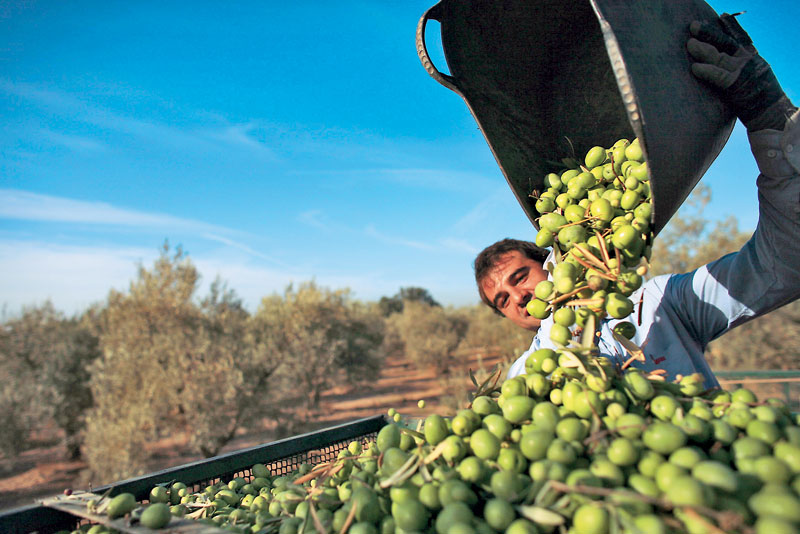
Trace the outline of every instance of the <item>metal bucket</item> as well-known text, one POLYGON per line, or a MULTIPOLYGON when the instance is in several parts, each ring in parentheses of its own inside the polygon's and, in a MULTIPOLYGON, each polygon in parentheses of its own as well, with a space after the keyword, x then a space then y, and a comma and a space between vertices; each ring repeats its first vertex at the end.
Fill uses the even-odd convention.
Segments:
POLYGON ((717 20, 716 12, 702 0, 442 0, 423 14, 417 28, 416 43, 422 65, 434 79, 463 97, 486 139, 515 196, 535 227, 537 214, 531 192, 544 190, 544 176, 557 168, 555 162, 570 154, 581 160, 593 145, 610 146, 619 138, 639 137, 648 162, 653 200, 653 227, 657 233, 664 227, 723 148, 733 128, 735 117, 690 71, 690 61, 685 45, 691 20, 717 20), (442 44, 450 75, 441 73, 428 58, 424 33, 428 20, 440 22, 442 44))

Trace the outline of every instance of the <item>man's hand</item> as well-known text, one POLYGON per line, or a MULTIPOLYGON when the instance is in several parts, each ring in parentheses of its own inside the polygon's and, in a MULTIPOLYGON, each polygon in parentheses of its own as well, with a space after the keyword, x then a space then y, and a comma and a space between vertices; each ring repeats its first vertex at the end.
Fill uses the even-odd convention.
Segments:
POLYGON ((687 49, 696 62, 690 66, 694 75, 717 89, 725 102, 730 105, 736 115, 751 132, 766 129, 783 129, 787 118, 796 110, 785 94, 768 63, 758 54, 747 34, 731 15, 723 15, 727 24, 716 23, 701 23, 694 20, 689 27, 692 36, 687 43, 687 49))

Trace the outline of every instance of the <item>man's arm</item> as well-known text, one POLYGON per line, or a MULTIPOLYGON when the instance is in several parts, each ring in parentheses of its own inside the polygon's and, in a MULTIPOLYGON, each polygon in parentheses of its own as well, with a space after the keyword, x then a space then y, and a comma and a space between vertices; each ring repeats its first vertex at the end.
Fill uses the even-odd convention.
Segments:
POLYGON ((759 223, 753 236, 738 253, 730 254, 690 273, 671 277, 664 291, 686 316, 689 323, 686 327, 695 329, 696 339, 707 343, 727 330, 752 318, 766 313, 800 297, 800 161, 800 155, 794 147, 800 145, 800 114, 796 113, 783 131, 765 130, 750 133, 751 146, 761 171, 757 181, 759 206, 759 223))
POLYGON ((669 278, 663 290, 667 301, 663 304, 675 307, 677 314, 684 318, 685 327, 703 346, 729 329, 757 316, 768 312, 800 297, 800 128, 800 115, 784 93, 769 66, 758 54, 746 34, 731 18, 737 30, 730 35, 722 31, 720 26, 693 23, 690 28, 694 36, 686 46, 696 62, 691 68, 697 77, 708 82, 731 107, 747 128, 752 150, 761 173, 757 180, 759 208, 759 222, 755 233, 740 252, 728 255, 690 273, 669 278))

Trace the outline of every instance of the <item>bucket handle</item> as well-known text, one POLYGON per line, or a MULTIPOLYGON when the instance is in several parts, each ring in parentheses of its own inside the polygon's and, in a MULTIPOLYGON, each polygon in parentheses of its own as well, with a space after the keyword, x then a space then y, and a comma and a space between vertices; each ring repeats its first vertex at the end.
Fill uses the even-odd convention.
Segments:
POLYGON ((461 94, 455 83, 455 79, 451 76, 440 72, 433 64, 428 54, 425 39, 425 31, 427 23, 429 19, 441 22, 438 16, 438 10, 442 3, 437 3, 426 11, 419 20, 416 31, 416 47, 419 58, 423 66, 427 72, 432 78, 445 87, 457 93, 461 94))

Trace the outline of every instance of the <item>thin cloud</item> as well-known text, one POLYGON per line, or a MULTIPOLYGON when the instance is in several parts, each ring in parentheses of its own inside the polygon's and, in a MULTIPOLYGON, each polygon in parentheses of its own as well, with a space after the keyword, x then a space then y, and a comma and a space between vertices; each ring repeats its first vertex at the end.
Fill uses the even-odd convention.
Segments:
POLYGON ((479 251, 479 250, 464 239, 446 238, 441 240, 442 245, 447 248, 455 251, 467 253, 472 255, 476 255, 479 251))
POLYGON ((218 242, 230 247, 243 251, 250 255, 270 262, 281 267, 288 267, 288 265, 272 257, 262 253, 244 244, 222 236, 208 233, 203 235, 206 239, 218 242))
POLYGON ((333 234, 337 236, 341 236, 347 234, 360 234, 360 232, 351 227, 329 217, 321 210, 314 209, 305 211, 300 213, 296 216, 296 220, 301 223, 316 229, 320 230, 326 234, 333 234))
POLYGON ((364 233, 368 236, 376 239, 387 244, 396 245, 423 250, 434 250, 437 248, 421 242, 395 237, 389 236, 380 232, 371 224, 365 228, 364 233))
POLYGON ((137 227, 181 228, 209 232, 231 232, 228 229, 194 220, 119 208, 105 202, 90 202, 11 189, 0 189, 0 218, 20 220, 130 226, 137 227))
POLYGON ((81 136, 61 133, 47 130, 43 134, 55 144, 62 146, 77 152, 95 152, 103 150, 107 148, 104 144, 92 138, 85 136, 81 136))
MULTIPOLYGON (((45 89, 33 84, 16 82, 0 79, 0 91, 22 98, 47 108, 59 115, 71 117, 78 121, 106 130, 124 133, 146 141, 148 145, 156 144, 170 148, 185 149, 189 148, 204 151, 224 149, 243 149, 254 155, 272 160, 277 159, 275 152, 266 145, 253 137, 252 132, 256 129, 252 123, 242 124, 234 124, 226 123, 209 127, 190 129, 182 129, 160 122, 133 118, 95 105, 83 99, 77 98, 67 93, 45 89)), ((52 140, 54 132, 48 131, 44 134, 52 140)), ((61 134, 63 141, 67 137, 61 134)))
POLYGON ((507 209, 512 203, 516 205, 516 200, 508 189, 496 188, 493 192, 485 197, 466 214, 452 224, 451 229, 455 232, 461 234, 470 232, 470 231, 483 225, 488 221, 496 218, 498 213, 507 209))
MULTIPOLYGON (((377 168, 329 170, 295 171, 291 174, 300 175, 312 174, 316 176, 324 175, 333 176, 342 176, 354 181, 367 181, 371 183, 378 180, 407 187, 457 192, 470 191, 486 191, 496 185, 496 181, 488 179, 479 174, 447 170, 416 168, 377 168)), ((365 150, 371 150, 365 146, 365 150)))
POLYGON ((252 134, 257 128, 251 123, 246 124, 232 125, 221 129, 211 130, 206 133, 211 139, 215 139, 234 147, 244 148, 258 155, 274 161, 278 159, 274 151, 265 144, 254 138, 252 134))
POLYGON ((330 227, 328 224, 324 223, 321 219, 322 214, 321 210, 308 210, 297 215, 297 220, 302 223, 307 225, 324 231, 328 231, 330 227))
POLYGON ((376 172, 388 181, 414 187, 430 188, 448 191, 483 190, 492 186, 495 182, 479 174, 447 170, 416 168, 398 168, 396 169, 380 169, 376 172))

